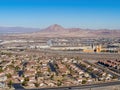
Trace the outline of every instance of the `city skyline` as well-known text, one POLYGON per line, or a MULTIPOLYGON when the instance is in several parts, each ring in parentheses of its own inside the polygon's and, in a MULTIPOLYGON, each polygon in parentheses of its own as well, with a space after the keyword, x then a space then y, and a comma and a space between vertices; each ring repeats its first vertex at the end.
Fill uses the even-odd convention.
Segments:
POLYGON ((16 27, 17 26, 23 27, 44 28, 50 25, 55 24, 59 24, 63 26, 64 27, 69 28, 74 27, 81 28, 100 29, 120 29, 119 22, 120 24, 120 10, 119 12, 120 6, 120 1, 118 0, 99 0, 101 1, 95 0, 78 0, 74 1, 70 0, 58 0, 60 1, 52 0, 29 0, 23 1, 25 0, 16 1, 18 0, 14 0, 8 1, 10 0, 3 0, 5 1, 0 1, 0 13, 1 11, 0 17, 1 23, 0 21, 0 26, 16 27))

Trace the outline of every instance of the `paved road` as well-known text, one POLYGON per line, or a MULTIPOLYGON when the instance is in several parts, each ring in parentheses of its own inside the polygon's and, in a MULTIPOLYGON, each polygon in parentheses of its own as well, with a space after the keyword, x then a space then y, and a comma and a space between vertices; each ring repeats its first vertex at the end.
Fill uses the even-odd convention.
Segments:
POLYGON ((41 53, 39 52, 45 53, 49 55, 51 54, 52 55, 56 55, 54 56, 59 55, 67 56, 71 57, 76 56, 82 58, 80 59, 93 60, 114 60, 118 59, 119 61, 120 57, 120 54, 116 53, 85 53, 78 51, 67 51, 53 50, 48 50, 43 49, 39 50, 28 50, 23 52, 11 51, 9 51, 15 54, 19 54, 30 53, 41 53))
POLYGON ((120 81, 115 81, 117 82, 112 82, 104 83, 96 84, 86 85, 78 86, 66 87, 52 88, 45 88, 35 89, 37 88, 31 89, 24 89, 24 88, 20 86, 20 84, 15 84, 15 89, 16 90, 80 90, 94 88, 101 87, 112 86, 116 85, 120 85, 120 81), (17 88, 16 86, 17 85, 17 88))
POLYGON ((55 88, 51 88, 37 89, 26 89, 29 90, 80 90, 93 88, 102 87, 116 85, 120 85, 120 81, 117 81, 115 82, 104 83, 98 84, 87 85, 79 86, 67 87, 55 88))
MULTIPOLYGON (((77 56, 81 58, 89 60, 87 59, 91 60, 89 59, 94 60, 102 60, 100 59, 105 60, 109 60, 107 59, 113 60, 120 59, 120 54, 116 53, 86 53, 78 51, 67 51, 53 50, 38 50, 39 53, 39 51, 44 52, 49 54, 49 53, 53 54, 64 55, 73 56, 71 57, 76 56, 77 56)), ((35 49, 35 51, 36 51, 36 50, 35 49)))

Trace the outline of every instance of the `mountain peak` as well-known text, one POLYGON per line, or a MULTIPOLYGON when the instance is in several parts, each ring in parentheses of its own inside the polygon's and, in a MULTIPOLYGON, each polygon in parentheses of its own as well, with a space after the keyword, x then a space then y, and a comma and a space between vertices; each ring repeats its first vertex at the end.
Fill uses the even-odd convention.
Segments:
POLYGON ((63 26, 56 24, 54 24, 50 26, 62 27, 63 26))
POLYGON ((56 24, 55 24, 53 25, 52 25, 47 28, 46 29, 46 30, 53 31, 60 31, 65 29, 60 25, 56 24))

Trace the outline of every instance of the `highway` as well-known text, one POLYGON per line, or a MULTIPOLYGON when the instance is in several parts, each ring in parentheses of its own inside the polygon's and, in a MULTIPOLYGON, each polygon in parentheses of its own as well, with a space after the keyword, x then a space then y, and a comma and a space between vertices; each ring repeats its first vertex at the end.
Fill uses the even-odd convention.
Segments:
POLYGON ((77 90, 90 89, 91 88, 102 87, 114 85, 120 85, 120 81, 116 81, 118 82, 114 82, 104 83, 96 84, 88 85, 76 86, 68 87, 54 88, 45 88, 43 89, 44 88, 40 89, 25 89, 28 90, 77 90))
POLYGON ((67 56, 73 56, 71 57, 76 56, 82 58, 80 59, 93 60, 110 60, 108 59, 113 60, 120 59, 120 54, 118 53, 86 53, 79 51, 64 51, 60 50, 62 51, 58 50, 49 50, 45 49, 47 50, 43 49, 39 49, 41 50, 35 50, 36 53, 36 51, 41 52, 45 52, 47 54, 53 54, 67 56))
MULTIPOLYGON (((62 51, 58 50, 42 49, 37 49, 39 50, 34 49, 32 50, 26 50, 22 52, 17 51, 13 51, 11 50, 6 52, 10 52, 15 54, 19 54, 32 53, 30 54, 35 53, 46 53, 47 56, 47 54, 50 55, 54 56, 55 54, 55 56, 59 55, 64 56, 75 57, 73 56, 78 57, 82 58, 80 59, 89 60, 113 60, 120 59, 120 53, 86 53, 79 51, 63 51, 61 50, 62 51)), ((4 52, 4 49, 3 50, 4 52)))
POLYGON ((103 87, 112 86, 116 85, 120 85, 120 81, 116 81, 114 82, 109 82, 105 83, 93 84, 85 85, 75 86, 67 87, 63 87, 49 88, 43 88, 35 89, 37 88, 29 89, 23 89, 23 88, 22 86, 21 88, 19 83, 17 87, 15 87, 15 90, 78 90, 89 89, 103 87))

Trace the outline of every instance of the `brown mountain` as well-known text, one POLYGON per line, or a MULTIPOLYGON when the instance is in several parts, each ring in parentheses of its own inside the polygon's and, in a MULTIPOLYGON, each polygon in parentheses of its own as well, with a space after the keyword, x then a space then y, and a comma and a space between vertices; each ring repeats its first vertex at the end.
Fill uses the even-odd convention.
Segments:
POLYGON ((38 33, 39 36, 50 37, 120 37, 120 30, 110 30, 106 29, 96 30, 85 29, 77 28, 65 28, 59 25, 55 24, 53 25, 52 25, 44 29, 43 29, 37 33, 33 33, 37 35, 38 33))
POLYGON ((34 38, 45 37, 96 37, 94 38, 101 37, 109 37, 107 38, 112 37, 120 37, 120 30, 110 30, 106 29, 94 30, 87 29, 75 28, 65 28, 59 25, 55 24, 53 25, 52 25, 44 29, 41 29, 40 31, 32 33, 28 33, 22 34, 17 35, 17 36, 30 37, 34 38))
POLYGON ((50 32, 48 33, 55 32, 60 32, 65 30, 66 29, 61 26, 57 24, 53 24, 55 25, 52 25, 40 31, 43 32, 50 32))

